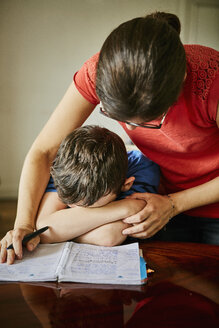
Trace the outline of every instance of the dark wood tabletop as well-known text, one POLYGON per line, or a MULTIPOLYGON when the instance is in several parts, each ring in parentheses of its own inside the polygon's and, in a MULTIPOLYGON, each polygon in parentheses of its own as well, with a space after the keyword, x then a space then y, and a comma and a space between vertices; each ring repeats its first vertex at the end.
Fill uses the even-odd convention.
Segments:
POLYGON ((0 284, 0 326, 6 328, 64 327, 69 328, 73 327, 130 328, 146 327, 157 328, 202 328, 219 328, 219 246, 190 243, 147 242, 140 245, 143 250, 144 256, 148 267, 154 270, 149 276, 147 283, 143 286, 126 286, 65 283, 60 284, 52 283, 8 283, 0 284))

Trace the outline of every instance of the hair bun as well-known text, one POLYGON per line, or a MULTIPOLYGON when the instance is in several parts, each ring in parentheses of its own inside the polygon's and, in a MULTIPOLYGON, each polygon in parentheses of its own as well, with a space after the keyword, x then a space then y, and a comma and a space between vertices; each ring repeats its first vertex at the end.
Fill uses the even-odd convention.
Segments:
POLYGON ((163 12, 156 12, 146 16, 147 17, 151 17, 158 20, 166 21, 170 26, 176 30, 179 35, 181 31, 181 24, 179 19, 175 14, 163 12))

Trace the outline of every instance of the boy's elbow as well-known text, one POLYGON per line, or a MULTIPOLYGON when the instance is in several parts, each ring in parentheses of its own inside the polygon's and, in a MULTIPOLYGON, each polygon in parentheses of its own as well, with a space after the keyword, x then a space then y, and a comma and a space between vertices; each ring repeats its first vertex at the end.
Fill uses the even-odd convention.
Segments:
POLYGON ((99 235, 96 235, 96 237, 95 244, 99 246, 111 247, 116 246, 121 244, 126 240, 127 236, 122 234, 122 230, 125 229, 125 224, 120 221, 114 223, 104 226, 104 227, 99 235))
POLYGON ((109 239, 104 240, 98 244, 99 246, 110 247, 116 246, 120 245, 125 241, 126 237, 121 237, 123 238, 114 239, 116 238, 109 239))
POLYGON ((121 233, 117 232, 119 233, 110 234, 107 236, 103 236, 99 242, 99 246, 111 247, 120 245, 121 244, 125 241, 126 237, 126 236, 121 233))

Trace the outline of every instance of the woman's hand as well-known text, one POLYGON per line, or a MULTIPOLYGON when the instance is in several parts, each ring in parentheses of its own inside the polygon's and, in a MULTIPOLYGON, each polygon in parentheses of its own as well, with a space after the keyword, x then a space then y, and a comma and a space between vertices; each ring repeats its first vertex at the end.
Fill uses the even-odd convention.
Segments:
MULTIPOLYGON (((0 262, 2 263, 7 262, 7 264, 14 264, 12 263, 14 262, 16 255, 18 259, 22 259, 23 254, 22 249, 22 241, 25 235, 26 235, 33 232, 33 228, 23 226, 25 227, 17 227, 13 230, 8 231, 1 241, 0 242, 0 262), (7 247, 11 244, 13 244, 13 249, 7 250, 7 247)), ((26 246, 26 248, 30 251, 34 250, 40 241, 40 237, 38 236, 29 241, 26 246)))
POLYGON ((123 234, 138 238, 150 238, 160 230, 168 223, 171 218, 177 214, 174 206, 173 199, 169 196, 165 195, 165 196, 160 195, 151 193, 136 193, 126 198, 143 199, 146 203, 145 207, 141 211, 136 214, 126 218, 123 221, 127 223, 134 225, 122 231, 123 234))

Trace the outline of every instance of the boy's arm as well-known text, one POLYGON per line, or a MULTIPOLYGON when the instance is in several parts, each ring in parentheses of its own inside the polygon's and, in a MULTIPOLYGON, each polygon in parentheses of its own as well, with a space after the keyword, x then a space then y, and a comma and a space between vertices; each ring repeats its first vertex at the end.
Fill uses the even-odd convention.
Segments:
POLYGON ((40 238, 42 243, 47 243, 60 242, 73 239, 86 233, 96 228, 115 221, 121 220, 140 211, 145 206, 145 202, 141 200, 135 200, 125 199, 113 202, 101 207, 80 207, 78 206, 66 209, 66 206, 60 201, 56 192, 49 192, 44 195, 39 211, 36 224, 37 229, 47 225, 50 227, 47 231, 42 234, 40 238))
POLYGON ((97 245, 101 246, 110 247, 116 246, 121 244, 126 240, 127 236, 123 234, 122 233, 123 230, 129 227, 130 227, 130 225, 125 223, 121 220, 118 220, 118 221, 106 224, 92 230, 74 239, 75 242, 82 243, 97 245))

